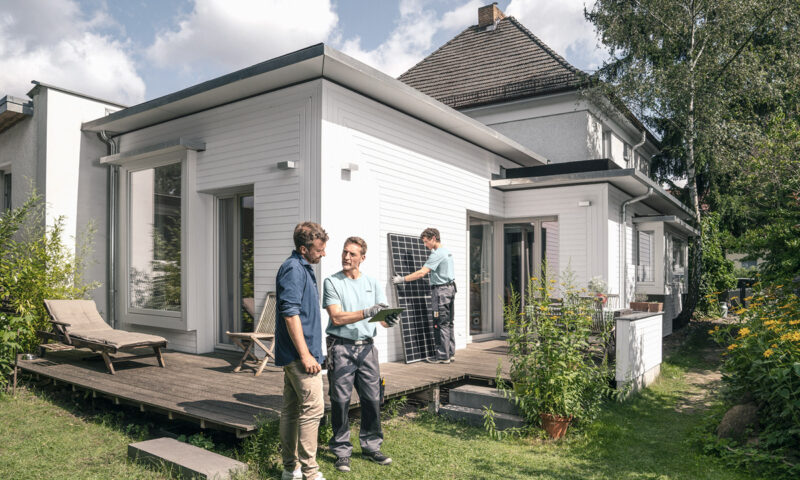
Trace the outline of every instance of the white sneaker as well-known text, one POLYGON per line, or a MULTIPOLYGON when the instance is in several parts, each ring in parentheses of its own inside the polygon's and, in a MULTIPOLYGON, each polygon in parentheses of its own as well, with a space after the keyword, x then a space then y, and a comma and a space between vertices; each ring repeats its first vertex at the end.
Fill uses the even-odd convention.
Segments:
POLYGON ((283 470, 282 477, 281 475, 281 480, 302 480, 302 473, 300 468, 297 469, 293 471, 283 470))
POLYGON ((322 473, 318 471, 316 475, 310 479, 308 480, 326 480, 322 473))

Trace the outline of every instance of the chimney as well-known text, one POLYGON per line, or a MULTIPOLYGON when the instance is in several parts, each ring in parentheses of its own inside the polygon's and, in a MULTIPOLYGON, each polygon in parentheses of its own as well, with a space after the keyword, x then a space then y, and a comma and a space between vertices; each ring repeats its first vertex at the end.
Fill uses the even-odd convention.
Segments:
POLYGON ((495 2, 490 5, 478 8, 478 28, 484 28, 494 24, 505 17, 502 11, 496 6, 498 2, 495 2))

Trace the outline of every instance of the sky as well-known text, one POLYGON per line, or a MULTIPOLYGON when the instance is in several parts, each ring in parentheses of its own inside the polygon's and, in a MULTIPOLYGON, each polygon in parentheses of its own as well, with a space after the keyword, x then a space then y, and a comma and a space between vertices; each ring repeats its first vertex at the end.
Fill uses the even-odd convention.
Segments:
MULTIPOLYGON (((0 97, 7 95, 24 98, 34 80, 129 106, 153 99, 237 70, 318 43, 323 42, 395 78, 469 26, 477 24, 477 10, 490 0, 0 0, 0 97)), ((591 7, 592 0, 498 0, 498 8, 519 21, 573 65, 589 72, 599 67, 605 57, 591 25, 583 17, 584 6, 591 7)))

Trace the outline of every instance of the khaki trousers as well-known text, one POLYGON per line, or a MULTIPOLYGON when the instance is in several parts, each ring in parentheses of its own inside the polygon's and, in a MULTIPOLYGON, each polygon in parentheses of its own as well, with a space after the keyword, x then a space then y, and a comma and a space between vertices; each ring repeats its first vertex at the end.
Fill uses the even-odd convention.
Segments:
POLYGON ((304 479, 313 478, 319 470, 316 458, 319 424, 324 412, 323 382, 321 373, 310 375, 305 372, 301 361, 298 360, 284 367, 284 380, 283 403, 280 420, 280 437, 284 470, 293 471, 299 462, 304 479))

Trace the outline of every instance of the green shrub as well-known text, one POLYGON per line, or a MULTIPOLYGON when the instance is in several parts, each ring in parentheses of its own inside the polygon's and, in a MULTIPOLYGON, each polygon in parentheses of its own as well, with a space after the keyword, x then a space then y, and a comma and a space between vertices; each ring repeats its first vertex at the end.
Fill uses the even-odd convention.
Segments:
POLYGON ((267 418, 259 418, 257 421, 257 428, 256 432, 245 439, 242 443, 242 452, 240 460, 248 463, 255 469, 257 473, 263 476, 279 474, 282 469, 282 462, 280 446, 279 427, 279 420, 271 420, 267 418))
POLYGON ((24 351, 23 346, 23 342, 35 334, 31 315, 21 316, 17 316, 0 313, 0 388, 4 387, 7 383, 9 375, 12 373, 16 354, 24 351))
POLYGON ((721 242, 722 237, 719 227, 719 213, 709 213, 702 218, 703 249, 702 262, 702 275, 700 283, 700 291, 701 295, 695 313, 704 316, 718 316, 722 314, 719 304, 719 295, 735 287, 736 281, 733 262, 726 259, 721 242))
MULTIPOLYGON (((596 417, 602 400, 612 392, 609 385, 613 375, 605 351, 591 353, 589 338, 592 333, 592 318, 595 299, 585 297, 585 292, 576 290, 571 281, 572 275, 568 272, 561 276, 567 280, 561 285, 563 293, 558 313, 554 308, 555 280, 531 278, 528 284, 525 312, 521 312, 519 294, 512 291, 510 300, 503 308, 508 334, 511 387, 498 378, 498 388, 518 405, 528 424, 534 425, 540 423, 540 414, 546 413, 588 422, 596 417)), ((611 334, 610 322, 598 336, 607 342, 611 334)))
POLYGON ((709 332, 717 342, 726 347, 722 368, 725 393, 732 402, 751 397, 758 405, 761 425, 758 447, 773 456, 793 457, 795 465, 800 465, 800 458, 797 453, 800 442, 800 298, 782 284, 757 290, 753 297, 747 299, 749 307, 737 309, 734 313, 739 315, 740 322, 729 326, 717 327, 709 332))
POLYGON ((33 194, 22 206, 0 214, 0 252, 0 295, 4 308, 21 316, 30 316, 33 328, 17 339, 22 351, 30 352, 39 344, 34 330, 49 330, 43 299, 85 298, 90 290, 99 286, 96 282, 84 283, 82 276, 85 265, 84 260, 90 252, 94 231, 92 227, 86 229, 77 243, 75 253, 62 242, 64 223, 63 217, 56 218, 51 226, 46 226, 44 204, 38 194, 33 194))

